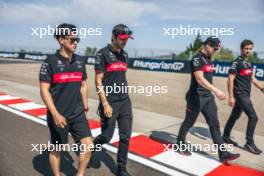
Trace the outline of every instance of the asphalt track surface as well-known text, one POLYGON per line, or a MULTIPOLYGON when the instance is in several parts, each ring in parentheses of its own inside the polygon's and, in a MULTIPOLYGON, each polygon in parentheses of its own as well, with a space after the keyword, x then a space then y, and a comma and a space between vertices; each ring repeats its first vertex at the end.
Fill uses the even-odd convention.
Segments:
MULTIPOLYGON (((0 142, 0 176, 24 176, 43 175, 48 176, 52 174, 48 162, 48 156, 47 151, 41 154, 36 151, 32 151, 34 147, 30 144, 46 144, 49 139, 49 132, 47 127, 29 120, 7 111, 0 109, 0 131, 1 135, 0 142)), ((116 155, 103 150, 95 154, 95 159, 90 169, 87 169, 86 174, 90 176, 96 175, 97 176, 103 176, 114 175, 116 169, 115 162, 116 155)), ((73 152, 62 152, 61 172, 64 175, 70 176, 75 175, 78 161, 77 154, 73 152)), ((133 175, 142 175, 163 176, 164 174, 129 160, 128 163, 128 171, 133 175)), ((69 137, 70 145, 74 141, 69 137)))

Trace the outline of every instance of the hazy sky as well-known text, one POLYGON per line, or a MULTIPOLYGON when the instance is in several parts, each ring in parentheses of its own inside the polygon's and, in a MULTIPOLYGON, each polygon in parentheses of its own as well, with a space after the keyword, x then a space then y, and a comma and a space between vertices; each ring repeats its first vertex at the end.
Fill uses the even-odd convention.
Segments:
MULTIPOLYGON (((242 39, 248 38, 254 41, 256 51, 264 51, 263 45, 264 37, 264 2, 261 0, 232 0, 234 1, 226 0, 219 1, 207 0, 164 0, 160 1, 142 0, 45 0, 14 0, 0 1, 0 29, 1 35, 0 42, 0 46, 23 46, 46 47, 57 47, 57 43, 52 36, 45 36, 41 40, 38 35, 32 36, 32 28, 47 28, 48 25, 53 26, 63 22, 73 23, 80 28, 102 28, 102 35, 96 36, 89 36, 81 40, 79 48, 83 48, 87 46, 96 47, 104 47, 110 40, 110 36, 112 28, 115 24, 120 23, 126 24, 133 30, 135 39, 129 42, 128 48, 143 48, 168 49, 178 51, 184 50, 189 43, 193 41, 195 35, 183 36, 174 36, 174 38, 164 34, 164 28, 179 28, 180 24, 184 27, 188 26, 199 28, 233 28, 233 36, 218 36, 222 41, 222 45, 235 51, 239 51, 239 45, 242 39)), ((205 34, 202 38, 206 38, 205 34)))

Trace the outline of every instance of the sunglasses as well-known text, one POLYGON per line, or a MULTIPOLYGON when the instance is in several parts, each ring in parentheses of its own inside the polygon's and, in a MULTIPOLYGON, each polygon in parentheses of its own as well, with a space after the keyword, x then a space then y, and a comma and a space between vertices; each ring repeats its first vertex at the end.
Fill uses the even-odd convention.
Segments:
POLYGON ((114 33, 116 36, 121 35, 132 35, 133 32, 132 31, 127 29, 128 30, 120 31, 114 31, 114 33))
POLYGON ((220 49, 218 48, 214 48, 214 51, 218 51, 220 49))
POLYGON ((76 43, 75 42, 79 43, 80 42, 80 38, 78 37, 74 38, 66 37, 67 40, 72 44, 76 43))
POLYGON ((133 32, 129 30, 125 30, 127 31, 123 31, 122 34, 132 35, 133 32))
POLYGON ((209 44, 210 47, 214 49, 215 52, 219 50, 219 47, 216 47, 209 44))

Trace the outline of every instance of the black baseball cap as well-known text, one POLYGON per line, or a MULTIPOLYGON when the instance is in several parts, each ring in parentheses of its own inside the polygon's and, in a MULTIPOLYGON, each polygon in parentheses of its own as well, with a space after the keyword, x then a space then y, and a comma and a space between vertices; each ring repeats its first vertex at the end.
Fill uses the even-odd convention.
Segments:
POLYGON ((67 23, 63 23, 57 26, 55 31, 54 34, 54 38, 58 39, 60 37, 70 36, 73 33, 71 32, 77 33, 77 29, 75 25, 67 23))
POLYGON ((221 42, 217 37, 211 36, 212 37, 208 37, 205 41, 204 44, 206 45, 207 44, 216 49, 219 49, 221 46, 221 42))
POLYGON ((132 32, 133 33, 126 25, 122 24, 119 24, 115 26, 114 27, 112 31, 112 35, 113 34, 119 38, 124 40, 129 38, 134 39, 132 36, 132 32))

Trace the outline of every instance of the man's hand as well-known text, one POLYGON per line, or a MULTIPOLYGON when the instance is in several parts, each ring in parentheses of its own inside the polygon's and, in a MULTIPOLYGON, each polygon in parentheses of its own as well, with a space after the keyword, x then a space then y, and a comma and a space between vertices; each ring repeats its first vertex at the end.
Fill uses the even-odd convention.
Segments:
POLYGON ((88 117, 87 114, 88 116, 89 106, 86 106, 84 109, 84 112, 87 119, 88 117))
POLYGON ((109 104, 108 102, 107 104, 103 105, 104 107, 104 115, 109 118, 113 117, 112 116, 112 112, 113 112, 112 108, 109 104))
POLYGON ((218 89, 217 88, 214 92, 218 99, 221 100, 225 100, 226 96, 225 95, 221 90, 218 89))
POLYGON ((225 95, 222 91, 215 87, 209 82, 207 82, 209 81, 205 79, 204 76, 203 72, 200 70, 195 72, 194 71, 194 75, 199 85, 200 85, 206 89, 213 92, 217 97, 220 100, 224 100, 226 96, 225 95))
POLYGON ((235 99, 234 97, 229 97, 228 103, 230 107, 234 107, 235 105, 236 100, 235 99))
POLYGON ((262 93, 264 93, 264 88, 261 89, 262 93))
POLYGON ((63 117, 63 116, 59 114, 53 117, 54 119, 55 125, 59 127, 60 128, 65 128, 67 124, 65 117, 63 117))
POLYGON ((84 108, 84 112, 87 113, 89 110, 89 106, 87 106, 84 108))

